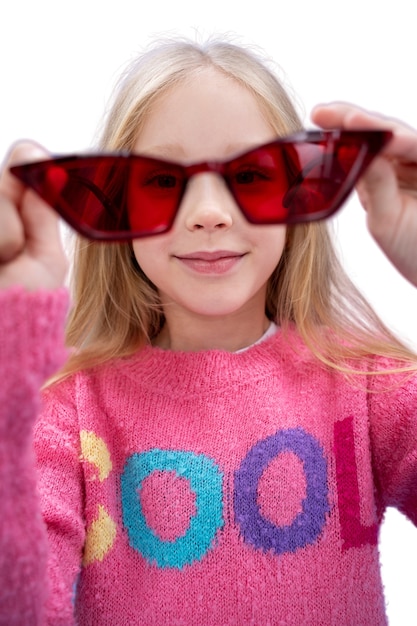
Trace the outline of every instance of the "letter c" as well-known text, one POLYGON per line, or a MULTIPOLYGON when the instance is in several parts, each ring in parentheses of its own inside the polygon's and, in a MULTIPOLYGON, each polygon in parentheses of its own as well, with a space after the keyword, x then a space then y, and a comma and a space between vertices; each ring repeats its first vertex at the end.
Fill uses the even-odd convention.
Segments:
POLYGON ((223 526, 222 511, 222 474, 217 464, 206 455, 183 451, 154 449, 146 452, 134 454, 128 458, 121 479, 123 521, 128 533, 130 545, 141 554, 148 562, 157 564, 161 568, 175 567, 179 569, 197 560, 201 560, 212 544, 218 529, 223 526), (187 532, 175 541, 165 541, 158 537, 147 524, 143 513, 139 495, 143 480, 155 470, 166 471, 175 471, 178 475, 188 479, 191 489, 196 493, 196 515, 191 518, 187 532))

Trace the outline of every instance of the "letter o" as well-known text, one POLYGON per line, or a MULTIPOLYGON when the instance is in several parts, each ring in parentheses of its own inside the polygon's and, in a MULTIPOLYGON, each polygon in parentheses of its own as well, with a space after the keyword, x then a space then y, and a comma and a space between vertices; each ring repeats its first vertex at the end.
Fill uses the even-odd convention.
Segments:
POLYGON ((256 548, 266 552, 271 550, 277 554, 292 552, 314 542, 320 534, 325 523, 325 517, 329 509, 327 479, 327 463, 320 444, 314 437, 300 428, 281 430, 261 441, 251 448, 235 474, 234 504, 235 516, 245 540, 256 548), (290 525, 276 526, 261 514, 257 501, 257 487, 262 474, 270 462, 285 450, 295 453, 303 463, 307 487, 307 492, 302 504, 302 511, 298 513, 290 525))

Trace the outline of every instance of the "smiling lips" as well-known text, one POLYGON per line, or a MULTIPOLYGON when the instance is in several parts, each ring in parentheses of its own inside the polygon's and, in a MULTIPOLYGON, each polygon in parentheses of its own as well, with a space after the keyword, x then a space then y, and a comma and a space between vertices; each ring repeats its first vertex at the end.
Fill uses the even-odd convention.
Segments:
POLYGON ((200 251, 184 255, 175 256, 179 261, 192 270, 204 274, 223 274, 234 268, 245 255, 245 253, 223 250, 216 251, 200 251))

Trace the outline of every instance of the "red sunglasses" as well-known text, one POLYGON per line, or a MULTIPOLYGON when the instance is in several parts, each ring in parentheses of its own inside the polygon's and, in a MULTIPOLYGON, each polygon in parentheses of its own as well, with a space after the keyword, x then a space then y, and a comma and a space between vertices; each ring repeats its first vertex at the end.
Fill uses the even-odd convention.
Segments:
POLYGON ((213 161, 185 165, 134 154, 110 154, 60 157, 11 167, 11 172, 24 183, 30 187, 59 213, 61 217, 83 236, 94 240, 119 241, 164 233, 172 227, 189 179, 199 173, 212 172, 222 176, 235 201, 248 221, 255 224, 294 224, 327 218, 341 206, 366 168, 393 136, 389 131, 314 131, 301 132, 272 142, 238 155, 227 161, 213 161))

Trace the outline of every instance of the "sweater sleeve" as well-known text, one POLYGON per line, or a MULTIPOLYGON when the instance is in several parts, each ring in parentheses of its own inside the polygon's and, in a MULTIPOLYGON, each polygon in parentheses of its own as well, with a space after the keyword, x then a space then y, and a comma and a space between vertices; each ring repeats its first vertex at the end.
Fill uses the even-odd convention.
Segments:
POLYGON ((399 509, 417 526, 417 374, 402 373, 400 374, 379 376, 373 382, 369 400, 370 419, 374 464, 377 485, 384 506, 392 506, 399 509))
POLYGON ((46 614, 45 623, 49 626, 68 626, 74 623, 74 604, 78 577, 80 572, 85 535, 83 475, 82 471, 80 438, 74 392, 75 379, 71 378, 48 388, 43 395, 43 404, 41 414, 35 428, 35 450, 37 459, 38 487, 41 498, 41 507, 43 519, 47 530, 49 550, 48 571, 49 595, 46 602, 46 614))
POLYGON ((44 612, 48 590, 47 570, 48 546, 46 531, 39 504, 33 444, 33 434, 34 424, 40 408, 40 387, 48 377, 62 365, 66 356, 63 346, 63 335, 64 321, 68 305, 68 298, 65 290, 50 292, 27 292, 19 287, 0 292, 0 485, 1 493, 0 545, 0 624, 10 626, 44 624, 44 612))

